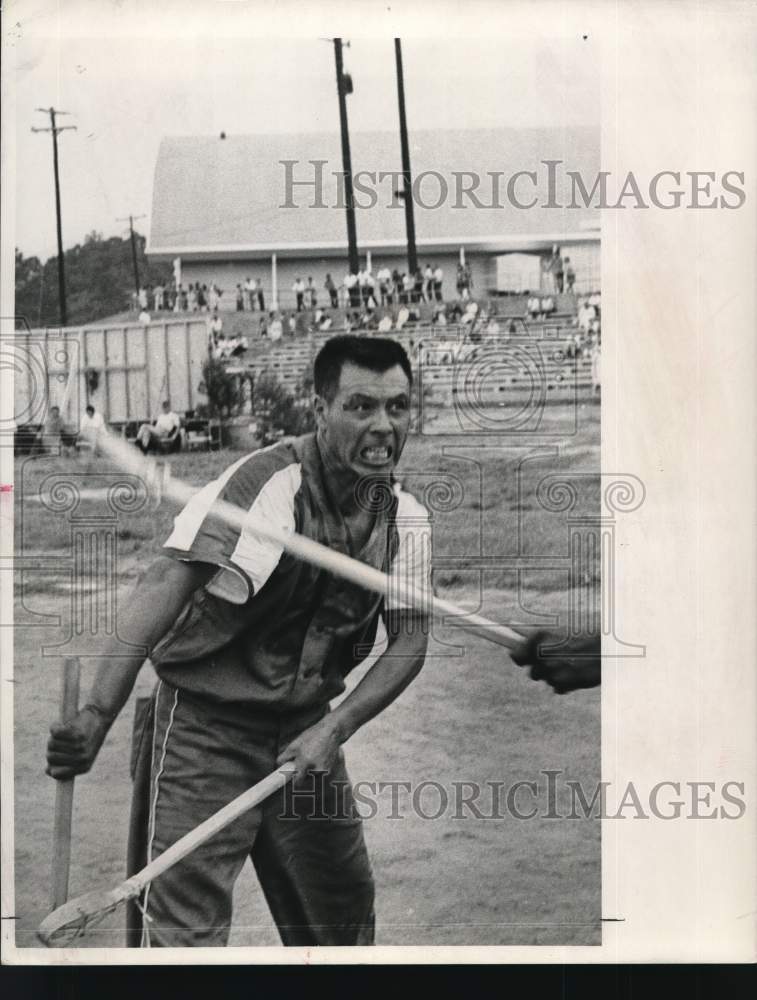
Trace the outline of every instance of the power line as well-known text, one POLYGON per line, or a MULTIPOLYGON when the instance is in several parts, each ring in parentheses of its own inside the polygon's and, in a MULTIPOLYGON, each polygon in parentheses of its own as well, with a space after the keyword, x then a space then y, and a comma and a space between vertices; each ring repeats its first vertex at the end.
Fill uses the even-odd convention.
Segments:
POLYGON ((64 327, 67 325, 67 319, 65 273, 62 239, 61 210, 57 134, 65 130, 76 130, 77 126, 56 126, 56 116, 70 114, 67 112, 50 107, 34 109, 38 112, 49 114, 51 123, 50 128, 43 128, 31 127, 31 132, 48 132, 52 133, 56 213, 58 256, 59 309, 60 319, 60 325, 64 327))

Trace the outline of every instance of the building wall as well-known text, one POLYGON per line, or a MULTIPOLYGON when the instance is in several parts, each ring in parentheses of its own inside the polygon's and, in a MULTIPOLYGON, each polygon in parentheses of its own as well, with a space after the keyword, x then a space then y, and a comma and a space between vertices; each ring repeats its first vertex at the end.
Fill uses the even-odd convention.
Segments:
MULTIPOLYGON (((222 291, 221 310, 234 310, 236 306, 236 284, 243 284, 248 277, 256 278, 262 282, 267 309, 271 304, 272 277, 270 260, 257 259, 248 261, 200 261, 182 262, 182 284, 216 284, 222 291)), ((340 286, 346 272, 346 261, 338 258, 278 258, 277 266, 279 301, 280 308, 286 310, 295 308, 295 297, 291 287, 298 276, 305 282, 311 275, 318 294, 318 303, 323 306, 329 302, 324 286, 326 274, 330 273, 335 283, 340 286)), ((588 243, 563 248, 563 256, 569 256, 577 276, 576 287, 579 292, 599 289, 600 258, 599 243, 588 243)), ((419 266, 423 269, 428 264, 441 266, 444 275, 443 292, 445 299, 456 298, 456 275, 459 253, 427 254, 420 251, 419 266)), ((486 253, 466 253, 466 259, 471 267, 474 295, 484 295, 493 287, 492 274, 492 258, 497 255, 486 253)), ((397 268, 402 274, 407 268, 406 256, 394 254, 372 254, 371 265, 374 278, 380 268, 385 265, 391 270, 397 268)), ((361 253, 360 264, 365 265, 365 255, 361 253)))

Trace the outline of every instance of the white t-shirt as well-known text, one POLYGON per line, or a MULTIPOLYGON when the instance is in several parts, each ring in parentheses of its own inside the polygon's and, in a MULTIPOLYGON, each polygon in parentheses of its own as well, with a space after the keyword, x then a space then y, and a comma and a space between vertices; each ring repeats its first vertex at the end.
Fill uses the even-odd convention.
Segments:
POLYGON ((101 414, 96 411, 91 417, 86 411, 80 419, 80 435, 90 440, 95 440, 101 434, 106 433, 105 423, 101 414))
POLYGON ((169 436, 172 432, 180 427, 180 419, 175 412, 161 413, 156 420, 155 425, 156 431, 163 436, 169 436))

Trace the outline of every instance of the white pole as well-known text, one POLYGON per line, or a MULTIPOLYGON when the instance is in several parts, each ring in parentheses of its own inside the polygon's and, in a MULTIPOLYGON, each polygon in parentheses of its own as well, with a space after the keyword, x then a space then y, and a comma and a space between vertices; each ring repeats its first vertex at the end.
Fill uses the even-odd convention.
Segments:
POLYGON ((371 252, 367 250, 366 255, 366 270, 371 273, 372 267, 371 252))
POLYGON ((461 266, 465 266, 465 250, 463 246, 461 246, 459 252, 459 259, 461 266))
POLYGON ((272 290, 271 294, 272 302, 272 308, 274 311, 278 310, 278 292, 277 269, 277 257, 274 252, 271 257, 271 280, 272 290))

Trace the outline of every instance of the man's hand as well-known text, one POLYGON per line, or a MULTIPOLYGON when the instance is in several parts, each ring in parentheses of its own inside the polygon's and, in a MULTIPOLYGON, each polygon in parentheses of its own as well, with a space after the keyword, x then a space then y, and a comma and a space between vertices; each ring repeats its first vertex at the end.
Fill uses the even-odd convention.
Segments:
POLYGON ((318 771, 327 772, 331 770, 337 759, 342 740, 338 723, 330 713, 296 738, 278 755, 277 762, 279 766, 288 761, 293 761, 297 768, 295 776, 296 781, 303 779, 308 773, 318 771))
POLYGON ((111 725, 112 719, 95 711, 90 707, 84 707, 69 723, 56 723, 51 726, 47 749, 47 767, 45 772, 56 780, 64 780, 89 771, 111 725))
POLYGON ((544 680, 558 694, 564 694, 576 690, 598 686, 601 682, 601 638, 598 634, 565 641, 562 635, 541 631, 530 637, 523 649, 513 654, 512 659, 521 666, 530 666, 530 677, 535 680, 544 680))

